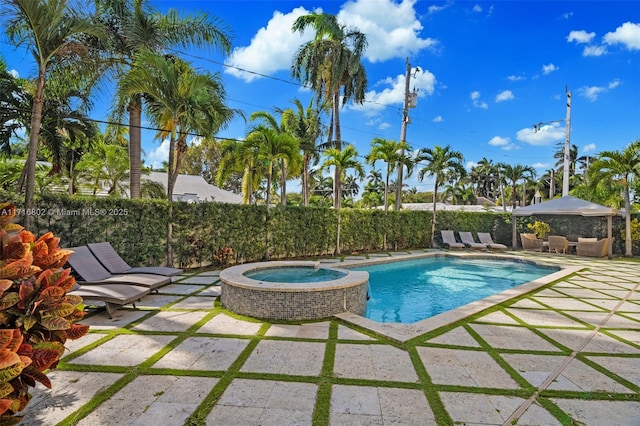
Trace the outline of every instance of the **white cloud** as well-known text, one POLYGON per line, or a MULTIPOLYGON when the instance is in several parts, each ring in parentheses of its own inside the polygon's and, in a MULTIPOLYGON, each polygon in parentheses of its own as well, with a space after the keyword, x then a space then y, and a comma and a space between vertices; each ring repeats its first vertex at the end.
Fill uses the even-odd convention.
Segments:
POLYGON ((507 77, 508 80, 513 81, 519 81, 524 80, 527 78, 523 76, 521 76, 511 75, 507 77))
POLYGON ((591 144, 588 144, 582 148, 582 152, 586 154, 587 153, 594 151, 596 149, 596 145, 593 143, 589 143, 591 144))
POLYGON ((468 161, 465 166, 465 169, 470 171, 472 169, 477 166, 478 166, 478 163, 473 161, 468 161))
POLYGON ((539 128, 537 132, 532 128, 526 128, 519 130, 516 134, 516 139, 534 146, 547 146, 558 141, 564 140, 565 136, 565 128, 556 123, 548 125, 544 125, 539 128))
POLYGON ((19 78, 19 72, 17 70, 13 69, 12 69, 7 72, 14 78, 19 78))
POLYGON ((562 14, 562 18, 566 20, 570 19, 573 15, 573 12, 570 12, 562 14))
POLYGON ((421 38, 419 35, 423 27, 416 15, 415 6, 417 0, 403 0, 399 3, 389 0, 377 0, 373 6, 371 0, 356 0, 345 3, 337 16, 340 23, 344 24, 349 28, 356 28, 367 36, 368 46, 365 52, 365 58, 372 62, 379 62, 394 58, 402 58, 413 56, 421 50, 435 47, 439 43, 435 40, 430 38, 421 38))
POLYGON ((547 75, 558 70, 560 68, 554 65, 555 64, 549 63, 551 64, 543 65, 542 67, 542 71, 544 75, 547 75))
POLYGON ((604 42, 610 45, 620 43, 624 45, 629 50, 640 50, 640 23, 626 22, 620 26, 613 32, 608 32, 603 38, 604 42))
POLYGON ((501 102, 515 99, 514 95, 513 95, 512 91, 508 90, 505 90, 501 92, 496 96, 495 102, 501 102))
POLYGON ((379 130, 385 130, 391 127, 391 124, 387 122, 382 122, 378 127, 379 130))
MULTIPOLYGON (((228 64, 237 67, 267 75, 290 67, 293 56, 301 44, 312 39, 314 33, 309 30, 302 34, 292 32, 291 28, 297 17, 311 13, 303 7, 297 7, 287 14, 276 11, 265 27, 260 28, 253 38, 249 46, 235 48, 227 61, 228 64)), ((225 72, 249 82, 261 76, 255 74, 244 72, 234 68, 226 67, 225 72)))
POLYGON ((443 117, 439 115, 439 116, 434 117, 432 121, 435 122, 444 122, 444 118, 443 117))
POLYGON ((162 168, 162 163, 168 161, 169 156, 169 152, 170 140, 166 139, 162 141, 161 145, 157 148, 151 151, 147 157, 151 164, 151 167, 156 168, 162 168))
MULTIPOLYGON (((381 91, 373 90, 367 92, 365 96, 366 102, 361 105, 350 105, 351 109, 363 111, 370 115, 374 115, 387 105, 397 104, 404 105, 405 79, 405 74, 398 74, 395 78, 389 77, 376 83, 374 87, 381 86, 385 86, 381 91)), ((422 69, 421 71, 416 73, 414 68, 412 72, 411 87, 418 90, 418 98, 426 97, 434 92, 436 81, 434 74, 427 70, 422 69)))
POLYGON ((591 56, 601 56, 607 53, 606 47, 602 46, 585 46, 583 50, 583 51, 582 55, 586 57, 591 56))
POLYGON ((509 145, 511 142, 510 138, 506 137, 495 136, 490 140, 489 140, 488 144, 492 146, 496 146, 503 147, 509 145))
POLYGON ((577 31, 575 30, 570 32, 567 38, 568 43, 574 41, 579 44, 584 43, 589 43, 595 37, 596 33, 594 32, 587 32, 583 30, 577 31))
POLYGON ((474 101, 473 102, 474 107, 481 109, 488 109, 488 105, 485 101, 480 101, 480 96, 481 96, 479 91, 475 91, 470 94, 470 98, 474 101))
POLYGON ((441 11, 449 7, 450 4, 446 4, 442 6, 433 5, 428 7, 428 10, 429 14, 433 14, 441 11))
POLYGON ((621 84, 619 80, 615 79, 610 82, 607 86, 585 86, 578 89, 579 94, 587 99, 592 102, 596 101, 600 95, 610 90, 617 88, 621 84))
POLYGON ((536 169, 546 169, 550 167, 550 164, 548 163, 544 163, 538 162, 533 164, 532 163, 532 167, 536 169))
POLYGON ((482 8, 479 4, 475 4, 477 5, 474 5, 472 9, 473 11, 478 13, 482 12, 483 9, 482 8))

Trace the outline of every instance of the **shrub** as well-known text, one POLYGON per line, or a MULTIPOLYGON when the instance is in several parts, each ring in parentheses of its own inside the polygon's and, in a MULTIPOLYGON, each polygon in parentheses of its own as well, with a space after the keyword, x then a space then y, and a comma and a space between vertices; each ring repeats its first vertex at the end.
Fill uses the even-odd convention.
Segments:
POLYGON ((17 424, 22 418, 20 412, 24 410, 31 397, 28 389, 38 382, 49 388, 52 384, 46 375, 46 370, 55 368, 64 352, 64 344, 67 340, 80 338, 88 332, 88 325, 73 324, 84 316, 82 297, 67 294, 76 284, 68 269, 62 269, 72 251, 59 249, 59 239, 49 232, 36 240, 33 234, 12 222, 18 209, 12 204, 0 204, 0 424, 17 424))
POLYGON ((551 230, 550 225, 545 222, 540 221, 536 221, 532 224, 528 224, 527 227, 528 229, 533 230, 537 237, 540 238, 544 239, 545 238, 547 233, 551 232, 551 230))

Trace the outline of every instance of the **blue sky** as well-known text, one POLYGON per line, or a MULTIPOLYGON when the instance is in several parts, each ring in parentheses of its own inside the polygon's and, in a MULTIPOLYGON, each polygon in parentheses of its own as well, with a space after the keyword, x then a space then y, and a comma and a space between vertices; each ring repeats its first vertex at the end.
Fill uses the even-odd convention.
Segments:
MULTIPOLYGON (((298 16, 314 10, 336 14, 342 24, 359 29, 367 35, 369 43, 364 62, 369 82, 367 101, 361 106, 346 105, 341 112, 343 139, 354 144, 363 156, 369 151, 372 138, 400 139, 405 60, 420 69, 411 80, 411 89, 418 89, 418 106, 410 111, 411 121, 407 131, 407 140, 415 149, 447 144, 462 152, 468 167, 485 157, 496 162, 532 165, 541 174, 555 164, 556 143, 565 141, 566 87, 572 92, 571 142, 579 147, 579 155, 593 154, 605 150, 619 150, 640 137, 640 5, 633 1, 553 1, 435 2, 410 0, 298 1, 182 1, 150 0, 159 11, 175 8, 187 14, 199 10, 218 16, 233 33, 233 54, 227 57, 216 52, 191 50, 186 57, 198 68, 221 73, 231 107, 243 110, 248 115, 254 111, 288 107, 296 96, 306 104, 312 93, 290 78, 291 59, 298 47, 313 34, 291 34, 291 25, 298 16), (552 121, 537 132, 533 132, 533 123, 552 121), (253 71, 268 77, 240 72, 238 68, 253 71)), ((10 69, 16 69, 22 77, 34 75, 34 67, 28 63, 29 57, 10 52, 11 47, 3 43, 2 50, 10 69)), ((157 163, 166 157, 167 147, 149 133, 143 142, 147 163, 157 163)), ((218 135, 242 139, 248 127, 240 118, 218 135)), ((424 192, 432 189, 432 183, 409 179, 408 184, 424 192)), ((106 106, 96 102, 95 118, 102 118, 106 106)))

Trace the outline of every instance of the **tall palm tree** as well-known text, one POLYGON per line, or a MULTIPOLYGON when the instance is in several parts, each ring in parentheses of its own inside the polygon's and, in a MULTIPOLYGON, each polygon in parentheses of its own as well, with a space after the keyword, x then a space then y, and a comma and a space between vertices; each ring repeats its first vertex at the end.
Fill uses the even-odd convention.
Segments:
POLYGON ((535 176, 535 170, 531 166, 517 165, 504 164, 502 167, 502 172, 507 182, 509 182, 511 186, 512 192, 511 196, 512 200, 512 208, 515 209, 517 205, 518 191, 517 189, 518 183, 528 178, 533 179, 535 176))
MULTIPOLYGON (((348 29, 343 25, 339 24, 335 15, 323 13, 313 13, 298 17, 292 27, 292 31, 301 33, 311 26, 315 31, 314 39, 302 45, 294 57, 292 68, 293 77, 309 85, 314 90, 319 101, 326 100, 330 102, 332 107, 331 122, 328 133, 328 143, 337 149, 341 149, 342 142, 339 109, 350 99, 359 104, 364 102, 367 83, 366 71, 362 63, 362 57, 367 46, 366 36, 361 32, 355 29, 348 29)), ((340 187, 336 186, 334 190, 334 208, 340 203, 340 187)), ((334 185, 339 184, 336 170, 334 178, 334 185)))
MULTIPOLYGON (((361 179, 364 175, 364 169, 362 165, 357 159, 358 154, 356 148, 350 144, 345 147, 342 151, 336 148, 330 148, 325 151, 325 156, 326 158, 322 165, 323 170, 332 166, 336 172, 335 175, 340 181, 336 184, 334 181, 334 188, 340 188, 348 170, 353 169, 361 179)), ((335 255, 340 255, 340 242, 341 220, 340 209, 341 211, 341 199, 337 205, 336 209, 338 212, 338 224, 335 255)))
MULTIPOLYGON (((556 174, 564 177, 564 154, 565 142, 563 141, 556 144, 557 151, 555 152, 554 156, 557 160, 555 164, 556 170, 556 174)), ((575 175, 577 159, 578 159, 578 148, 576 144, 571 144, 569 152, 569 175, 570 179, 575 175)))
POLYGON ((433 204, 431 238, 432 244, 435 244, 434 240, 436 221, 436 208, 438 196, 438 189, 447 181, 454 181, 465 176, 465 170, 463 164, 463 156, 461 152, 453 150, 450 145, 443 147, 436 145, 433 149, 429 148, 424 148, 420 150, 416 159, 420 162, 426 162, 426 165, 419 171, 418 178, 421 182, 425 176, 434 177, 434 193, 433 204))
POLYGON ((173 191, 182 158, 187 149, 186 137, 191 131, 207 137, 213 137, 218 130, 228 124, 235 112, 224 105, 225 93, 218 75, 199 74, 187 63, 177 58, 169 56, 160 56, 150 51, 139 52, 135 66, 120 83, 118 95, 121 100, 138 94, 144 100, 152 121, 162 130, 158 136, 170 138, 168 166, 167 198, 169 202, 169 215, 167 239, 167 264, 173 265, 171 246, 172 230, 172 207, 173 191))
MULTIPOLYGON (((231 45, 229 32, 221 22, 205 13, 200 13, 190 16, 182 17, 174 10, 169 10, 166 14, 162 14, 151 8, 149 0, 96 0, 96 20, 107 27, 109 36, 108 41, 97 45, 105 50, 116 79, 120 80, 135 68, 138 54, 146 50, 161 54, 172 48, 186 48, 191 46, 206 47, 211 46, 219 49, 227 55, 230 51, 231 45)), ((115 115, 120 116, 127 112, 129 117, 129 130, 130 186, 130 198, 140 198, 141 152, 141 134, 142 98, 135 93, 128 98, 121 98, 115 108, 115 115)))
POLYGON ((309 177, 310 167, 317 164, 319 157, 317 142, 322 132, 322 126, 320 120, 320 114, 328 108, 328 103, 324 102, 318 102, 312 97, 306 109, 299 99, 294 99, 295 110, 290 108, 281 111, 283 125, 286 130, 297 138, 301 149, 303 158, 302 173, 302 197, 304 206, 309 206, 310 186, 309 177))
POLYGON ((406 141, 402 141, 398 142, 394 140, 387 140, 376 136, 371 143, 372 147, 370 152, 366 158, 366 162, 374 167, 377 160, 381 160, 386 163, 386 170, 384 191, 383 195, 384 211, 388 212, 388 201, 389 181, 391 173, 395 171, 401 161, 401 157, 405 151, 410 151, 411 149, 406 141))
MULTIPOLYGON (((32 209, 35 185, 36 157, 40 133, 45 89, 48 74, 52 68, 61 63, 68 65, 75 63, 86 53, 81 37, 89 34, 101 39, 103 33, 102 28, 69 8, 66 0, 6 0, 2 12, 9 40, 16 45, 26 45, 34 57, 38 70, 36 81, 35 95, 33 101, 29 134, 28 154, 25 166, 25 209, 32 209)), ((26 215, 24 225, 28 228, 31 224, 31 217, 26 215)))
POLYGON ((249 144, 256 147, 257 161, 262 162, 266 165, 266 175, 267 179, 265 200, 267 209, 270 207, 271 195, 271 190, 274 168, 274 164, 281 160, 288 161, 294 160, 295 156, 299 154, 299 146, 297 140, 289 134, 266 126, 258 126, 252 130, 246 139, 249 144))
POLYGON ((602 151, 589 168, 588 175, 593 184, 597 185, 600 180, 612 181, 622 186, 624 199, 625 213, 625 256, 632 256, 631 221, 631 213, 630 190, 634 180, 640 179, 640 138, 621 151, 602 151))

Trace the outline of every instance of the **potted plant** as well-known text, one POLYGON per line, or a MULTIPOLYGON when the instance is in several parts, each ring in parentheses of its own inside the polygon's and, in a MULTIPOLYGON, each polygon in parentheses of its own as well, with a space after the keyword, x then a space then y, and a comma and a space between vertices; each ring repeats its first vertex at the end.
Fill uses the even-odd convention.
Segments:
POLYGON ((549 232, 551 232, 551 230, 550 225, 545 222, 541 221, 535 221, 532 225, 530 222, 527 226, 527 228, 531 230, 535 233, 537 238, 544 239, 549 232))
POLYGON ((70 269, 62 269, 72 252, 59 247, 59 238, 55 238, 50 232, 36 239, 32 233, 12 222, 18 211, 14 205, 2 203, 0 207, 0 424, 17 424, 24 417, 18 413, 24 410, 31 398, 29 391, 38 382, 49 388, 52 384, 46 375, 47 370, 55 368, 64 352, 64 343, 69 339, 78 339, 88 332, 89 326, 74 323, 85 316, 82 297, 67 294, 75 286, 75 280, 70 274, 70 269))

